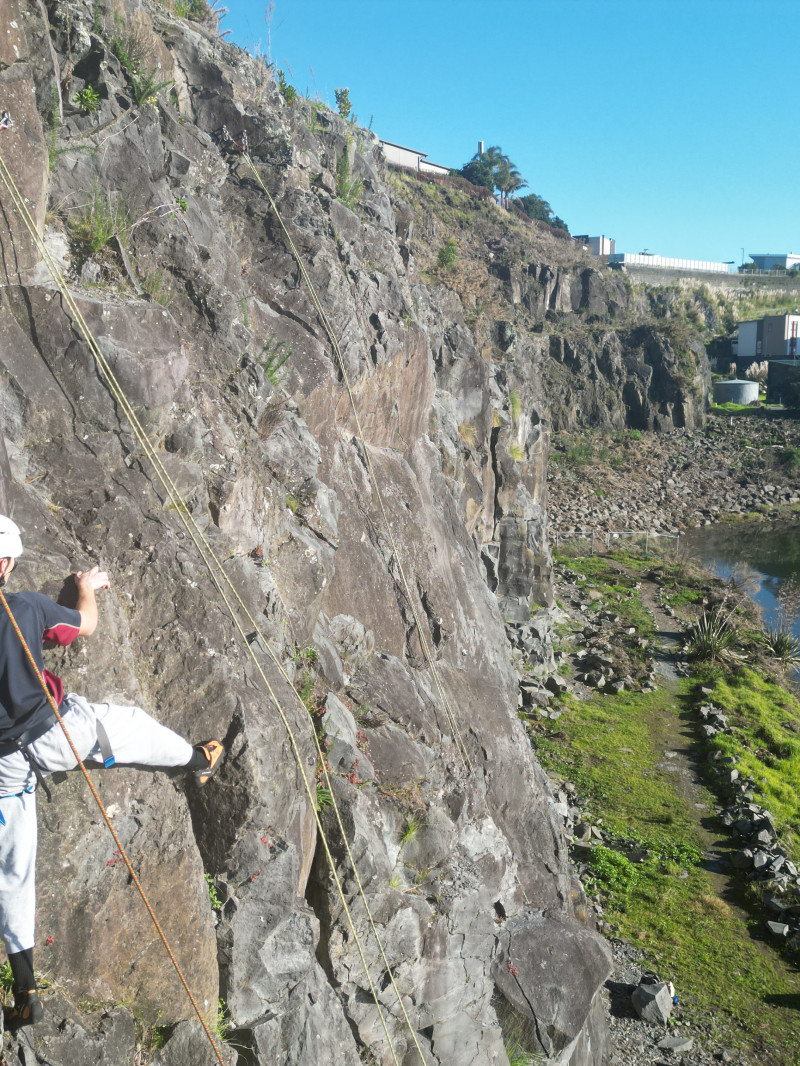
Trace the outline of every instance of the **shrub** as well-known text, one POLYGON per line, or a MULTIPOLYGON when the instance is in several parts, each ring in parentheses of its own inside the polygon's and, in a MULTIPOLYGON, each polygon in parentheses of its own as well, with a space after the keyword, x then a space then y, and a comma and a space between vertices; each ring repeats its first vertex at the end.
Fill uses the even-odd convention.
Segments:
POLYGON ((438 252, 437 265, 439 269, 446 270, 452 269, 455 263, 458 252, 457 244, 454 238, 448 238, 440 248, 438 252))
POLYGON ((592 447, 589 441, 581 441, 572 445, 567 449, 565 459, 571 465, 586 465, 592 460, 592 447))
POLYGON ((349 88, 343 87, 341 88, 335 88, 334 91, 338 112, 343 119, 348 119, 351 114, 352 108, 351 102, 349 96, 349 88))
POLYGON ((291 106, 298 94, 295 88, 289 83, 283 70, 277 68, 276 73, 276 79, 278 83, 279 90, 287 105, 291 106))
POLYGON ((777 627, 768 627, 765 633, 759 638, 759 642, 770 655, 786 667, 792 667, 800 664, 800 638, 796 637, 789 629, 777 627))
POLYGON ((725 614, 722 607, 710 612, 704 611, 702 616, 692 623, 688 645, 690 656, 695 659, 708 662, 720 661, 731 654, 730 649, 734 636, 729 614, 725 614))

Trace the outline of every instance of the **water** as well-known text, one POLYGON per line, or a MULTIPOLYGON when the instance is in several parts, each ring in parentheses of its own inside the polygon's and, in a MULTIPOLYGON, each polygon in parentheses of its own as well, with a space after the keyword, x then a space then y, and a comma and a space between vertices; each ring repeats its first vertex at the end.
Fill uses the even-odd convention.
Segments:
MULTIPOLYGON (((700 564, 727 580, 735 570, 745 565, 752 572, 753 588, 750 593, 761 609, 764 622, 768 625, 775 624, 779 615, 779 596, 790 581, 800 585, 800 524, 793 522, 780 523, 748 522, 739 524, 708 527, 689 531, 681 540, 682 544, 700 564)), ((800 638, 800 604, 795 604, 791 619, 793 633, 800 638)))

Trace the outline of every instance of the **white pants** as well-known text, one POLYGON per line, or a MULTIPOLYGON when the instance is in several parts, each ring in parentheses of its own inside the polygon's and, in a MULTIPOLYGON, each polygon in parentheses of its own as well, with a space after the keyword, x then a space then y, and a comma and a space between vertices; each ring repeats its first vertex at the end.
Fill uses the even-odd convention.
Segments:
MULTIPOLYGON (((37 844, 37 828, 34 773, 22 753, 15 752, 0 759, 0 814, 5 824, 0 823, 0 932, 9 954, 28 949, 35 944, 35 868, 37 844)), ((138 764, 162 768, 185 766, 192 759, 193 749, 187 741, 155 720, 141 708, 91 703, 71 692, 63 700, 60 712, 81 759, 103 762, 97 737, 97 720, 103 723, 117 764, 138 764)), ((54 772, 74 769, 77 764, 60 724, 56 723, 40 738, 28 746, 44 777, 54 772)))

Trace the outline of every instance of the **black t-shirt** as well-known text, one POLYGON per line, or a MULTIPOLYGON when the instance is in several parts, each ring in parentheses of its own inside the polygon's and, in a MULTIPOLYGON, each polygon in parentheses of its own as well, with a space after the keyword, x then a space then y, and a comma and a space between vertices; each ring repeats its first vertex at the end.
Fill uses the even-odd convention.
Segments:
MULTIPOLYGON (((21 642, 6 613, 0 605, 0 741, 10 741, 45 720, 50 710, 50 705, 27 657, 21 642)), ((9 607, 58 707, 63 697, 63 685, 60 679, 43 668, 42 642, 65 646, 71 643, 78 634, 81 622, 80 612, 60 605, 41 593, 27 591, 6 596, 9 607)))

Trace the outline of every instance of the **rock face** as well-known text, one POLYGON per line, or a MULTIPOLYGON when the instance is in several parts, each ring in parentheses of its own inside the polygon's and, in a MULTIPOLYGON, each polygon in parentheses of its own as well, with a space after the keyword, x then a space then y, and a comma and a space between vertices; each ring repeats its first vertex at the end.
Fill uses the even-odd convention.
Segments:
MULTIPOLYGON (((121 768, 99 776, 100 789, 205 1014, 214 1019, 220 994, 253 1063, 440 1063, 503 1064, 509 1018, 530 1034, 529 1051, 585 1066, 605 1061, 605 1036, 595 997, 611 966, 601 938, 577 920, 564 842, 546 782, 517 717, 518 687, 503 620, 523 625, 551 598, 544 490, 548 440, 547 382, 588 369, 567 343, 519 338, 543 309, 623 303, 621 282, 565 261, 547 267, 547 234, 523 230, 538 268, 524 277, 495 250, 493 275, 529 317, 492 324, 493 348, 455 285, 426 284, 416 261, 415 208, 392 189, 373 136, 300 99, 288 107, 264 64, 218 39, 213 15, 194 23, 155 3, 5 0, 0 87, 16 125, 0 135, 3 160, 47 246, 45 258, 3 186, 0 310, 0 500, 23 528, 26 550, 12 582, 59 595, 65 573, 98 561, 113 575, 96 637, 51 657, 51 667, 90 699, 140 703, 194 741, 221 736, 229 753, 222 771, 200 795, 178 777, 121 768), (222 907, 214 916, 204 874, 211 876, 222 907), (51 266, 65 272, 70 299, 54 285, 51 266), (336 359, 319 310, 327 317, 343 358, 336 359), (117 385, 99 367, 84 322, 117 385)), ((42 807, 37 960, 68 998, 52 996, 44 1062, 97 1062, 98 1033, 113 1031, 103 1062, 130 1062, 134 1032, 120 1007, 101 1018, 76 1003, 132 1003, 145 1024, 172 1027, 151 1062, 203 1062, 211 1054, 79 778, 71 776, 42 807)), ((592 401, 597 412, 630 381, 642 409, 668 353, 645 335, 630 350, 620 347, 592 401)), ((664 418, 695 418, 676 389, 664 418)), ((537 642, 546 647, 546 625, 537 613, 537 642)), ((488 204, 499 232, 511 223, 488 204)))

